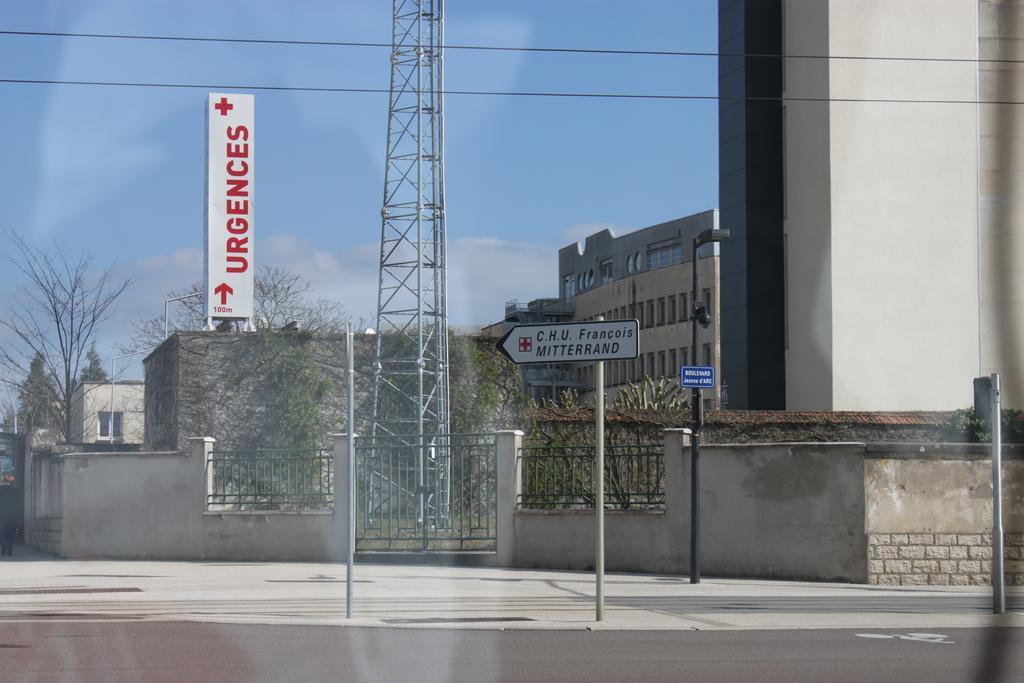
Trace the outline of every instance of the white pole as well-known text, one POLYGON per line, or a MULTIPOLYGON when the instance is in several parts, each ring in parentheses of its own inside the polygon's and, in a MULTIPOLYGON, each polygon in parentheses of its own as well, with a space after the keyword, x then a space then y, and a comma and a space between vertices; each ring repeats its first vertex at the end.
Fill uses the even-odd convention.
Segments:
POLYGON ((992 405, 992 446, 993 508, 992 551, 993 613, 998 614, 1005 614, 1004 575, 1003 563, 1004 555, 1004 543, 1001 500, 1002 496, 1001 477, 1002 470, 1001 463, 1001 411, 1000 380, 998 372, 991 375, 992 405))
MULTIPOLYGON (((596 577, 596 621, 603 621, 604 611, 604 361, 597 361, 595 379, 596 403, 595 411, 596 431, 596 488, 595 503, 596 525, 596 559, 595 563, 596 577)), ((603 321, 603 316, 597 316, 597 321, 603 321)))
POLYGON ((354 347, 350 320, 346 323, 347 410, 347 446, 348 450, 347 467, 348 520, 346 592, 346 618, 351 619, 352 615, 353 587, 354 543, 355 531, 355 513, 356 509, 354 480, 355 476, 354 429, 354 368, 353 357, 354 347))
POLYGON ((110 442, 113 443, 113 419, 115 396, 115 389, 114 385, 115 381, 115 361, 116 357, 112 355, 111 362, 111 367, 110 380, 111 384, 110 399, 110 404, 108 412, 108 434, 110 442))

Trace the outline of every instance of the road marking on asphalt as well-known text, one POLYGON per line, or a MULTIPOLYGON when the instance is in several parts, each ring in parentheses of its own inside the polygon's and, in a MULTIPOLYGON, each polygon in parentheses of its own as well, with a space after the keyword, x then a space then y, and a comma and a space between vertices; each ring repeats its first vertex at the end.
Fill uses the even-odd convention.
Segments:
POLYGON ((946 640, 947 636, 943 634, 925 633, 891 634, 867 633, 856 633, 856 637, 872 639, 897 639, 931 643, 942 644, 954 644, 954 641, 946 640))

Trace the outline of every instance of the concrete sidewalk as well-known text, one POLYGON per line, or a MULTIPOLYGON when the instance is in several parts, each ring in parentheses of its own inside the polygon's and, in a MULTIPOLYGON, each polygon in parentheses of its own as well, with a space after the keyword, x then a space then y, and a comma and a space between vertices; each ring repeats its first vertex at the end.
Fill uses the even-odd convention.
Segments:
POLYGON ((0 621, 154 620, 268 624, 297 624, 432 628, 648 630, 880 628, 925 629, 1000 625, 1024 627, 1024 591, 1008 588, 1008 614, 996 620, 991 613, 991 593, 988 587, 887 588, 862 585, 706 578, 692 586, 686 577, 611 573, 606 578, 606 621, 594 622, 594 574, 557 571, 358 564, 355 569, 354 620, 345 620, 345 566, 334 564, 108 561, 79 561, 52 559, 19 546, 14 557, 0 559, 0 621))

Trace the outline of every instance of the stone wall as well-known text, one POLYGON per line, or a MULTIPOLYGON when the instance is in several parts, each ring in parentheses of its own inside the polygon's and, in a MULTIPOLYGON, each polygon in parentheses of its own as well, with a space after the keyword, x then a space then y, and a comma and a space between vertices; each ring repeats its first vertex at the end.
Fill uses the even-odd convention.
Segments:
MULTIPOLYGON (((231 512, 207 510, 207 493, 210 488, 208 462, 214 444, 211 439, 196 438, 183 452, 62 453, 49 456, 36 469, 37 506, 27 521, 31 534, 28 540, 34 547, 72 559, 273 561, 337 562, 345 558, 348 504, 343 489, 335 492, 335 509, 304 512, 269 511, 231 512)), ((335 471, 344 471, 348 451, 339 451, 345 444, 342 438, 335 443, 335 471)))
MULTIPOLYGON (((702 512, 702 571, 708 576, 866 582, 867 570, 864 505, 863 444, 802 444, 717 445, 702 448, 700 489, 702 512)), ((605 516, 605 561, 607 570, 687 574, 690 560, 690 455, 688 430, 665 430, 665 511, 608 511, 605 516)), ((515 510, 518 488, 505 492, 503 486, 521 487, 514 448, 498 445, 499 514, 498 551, 502 565, 587 570, 594 566, 595 514, 590 510, 515 510)))
MULTIPOLYGON (((865 453, 866 526, 868 533, 868 583, 882 585, 991 585, 992 558, 991 537, 992 521, 991 448, 986 445, 919 445, 886 444, 866 446, 865 453)), ((1007 584, 1024 586, 1024 470, 1020 447, 1006 446, 1003 457, 1003 521, 1005 536, 1004 571, 1007 584)))
MULTIPOLYGON (((992 534, 969 533, 965 534, 940 534, 871 534, 869 538, 870 553, 869 566, 869 582, 878 585, 990 585, 992 569, 992 534)), ((1005 533, 1004 569, 1006 584, 1024 586, 1024 533, 1005 533)))
MULTIPOLYGON (((345 431, 346 406, 345 345, 344 335, 311 336, 301 333, 273 333, 273 342, 263 333, 207 332, 177 332, 166 340, 145 359, 146 393, 145 446, 147 450, 186 450, 191 437, 206 435, 215 438, 219 449, 246 449, 271 447, 277 430, 271 407, 278 392, 268 376, 268 358, 300 347, 309 350, 328 388, 320 407, 324 427, 320 436, 326 447, 329 433, 345 431)), ((356 373, 357 416, 368 417, 371 382, 369 372, 356 373)), ((373 351, 372 340, 356 335, 356 368, 371 368, 373 351)))

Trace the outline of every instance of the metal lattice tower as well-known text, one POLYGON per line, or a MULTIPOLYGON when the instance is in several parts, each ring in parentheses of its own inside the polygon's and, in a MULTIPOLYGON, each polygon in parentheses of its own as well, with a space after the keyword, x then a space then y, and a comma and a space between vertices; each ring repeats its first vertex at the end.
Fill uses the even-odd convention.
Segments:
POLYGON ((449 416, 446 255, 443 159, 443 0, 393 0, 393 31, 385 180, 382 217, 374 392, 373 434, 421 435, 421 443, 444 442, 449 430, 449 416))

